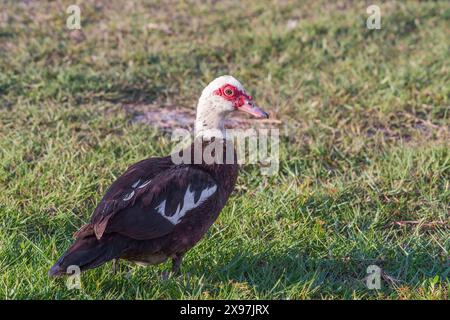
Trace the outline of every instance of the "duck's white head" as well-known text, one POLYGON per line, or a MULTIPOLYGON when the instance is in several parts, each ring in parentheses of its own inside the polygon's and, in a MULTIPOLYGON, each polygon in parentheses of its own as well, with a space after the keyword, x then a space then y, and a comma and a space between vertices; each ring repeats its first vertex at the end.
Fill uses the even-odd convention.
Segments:
POLYGON ((233 112, 242 111, 250 114, 258 118, 268 118, 268 114, 259 108, 255 103, 252 97, 248 95, 241 83, 236 79, 228 74, 215 79, 204 88, 198 102, 195 126, 195 132, 196 136, 202 136, 206 138, 213 136, 218 132, 225 136, 224 127, 224 119, 233 112))

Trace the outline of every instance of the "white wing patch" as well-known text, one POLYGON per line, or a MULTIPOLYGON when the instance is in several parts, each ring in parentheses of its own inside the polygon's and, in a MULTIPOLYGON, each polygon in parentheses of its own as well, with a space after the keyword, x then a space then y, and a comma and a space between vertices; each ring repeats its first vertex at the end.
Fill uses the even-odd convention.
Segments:
POLYGON ((132 188, 136 188, 140 182, 140 179, 138 179, 132 186, 132 188))
POLYGON ((123 201, 127 201, 129 200, 134 196, 135 192, 133 190, 132 192, 126 195, 123 199, 123 201))
POLYGON ((123 201, 129 201, 135 195, 135 191, 134 190, 141 189, 148 185, 152 180, 151 179, 143 182, 143 184, 139 185, 141 181, 141 179, 139 179, 130 187, 133 189, 135 189, 128 193, 124 196, 123 201))
POLYGON ((146 181, 144 183, 138 187, 138 189, 140 189, 145 187, 153 180, 150 179, 146 181))
POLYGON ((184 196, 183 207, 180 208, 179 204, 176 211, 172 216, 168 216, 165 214, 166 200, 162 201, 156 208, 156 209, 160 215, 170 221, 175 226, 179 221, 188 211, 197 207, 215 193, 217 186, 215 185, 212 186, 203 190, 202 191, 200 196, 197 202, 194 202, 194 192, 190 190, 191 186, 189 185, 184 196))

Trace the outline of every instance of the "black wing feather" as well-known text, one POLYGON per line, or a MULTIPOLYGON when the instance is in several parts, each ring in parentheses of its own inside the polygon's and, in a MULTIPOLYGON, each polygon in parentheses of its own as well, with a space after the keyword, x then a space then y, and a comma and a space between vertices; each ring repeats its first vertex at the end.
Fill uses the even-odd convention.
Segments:
POLYGON ((203 190, 216 184, 208 172, 188 166, 174 166, 169 156, 165 158, 153 158, 142 161, 132 166, 112 184, 96 209, 91 219, 91 233, 93 229, 98 240, 106 233, 118 233, 131 238, 140 240, 157 238, 166 235, 174 229, 174 225, 157 211, 156 207, 165 201, 165 216, 173 216, 184 204, 184 196, 188 188, 194 193, 195 203, 199 200, 203 190), (139 187, 151 180, 143 189, 139 187))

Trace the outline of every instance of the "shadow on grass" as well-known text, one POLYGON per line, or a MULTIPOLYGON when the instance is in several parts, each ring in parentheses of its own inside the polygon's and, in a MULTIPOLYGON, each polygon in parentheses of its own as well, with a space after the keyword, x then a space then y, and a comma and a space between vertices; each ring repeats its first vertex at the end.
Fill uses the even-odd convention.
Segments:
POLYGON ((210 279, 214 282, 247 283, 257 296, 262 297, 285 298, 286 296, 300 298, 304 297, 317 298, 316 294, 320 294, 323 289, 331 291, 340 291, 344 288, 351 289, 364 289, 365 264, 331 259, 324 259, 310 258, 307 254, 296 249, 291 248, 279 253, 269 253, 254 254, 245 252, 235 256, 226 264, 218 267, 218 269, 210 279))
MULTIPOLYGON (((254 254, 247 252, 234 256, 228 263, 216 267, 217 269, 207 278, 216 286, 223 282, 236 283, 247 283, 257 296, 263 298, 283 298, 287 297, 302 298, 320 298, 326 295, 339 295, 340 298, 351 299, 356 290, 360 297, 375 295, 379 293, 390 294, 397 288, 405 285, 414 287, 423 285, 424 281, 433 278, 436 274, 440 274, 440 279, 446 279, 450 269, 444 262, 432 257, 425 252, 416 253, 410 256, 405 256, 399 253, 390 260, 344 258, 321 258, 311 257, 297 249, 291 248, 279 253, 268 253, 254 254), (366 285, 367 269, 371 265, 376 265, 382 269, 380 291, 368 289, 366 285)), ((356 252, 350 256, 362 256, 356 252)))
MULTIPOLYGON (((118 274, 114 275, 109 262, 94 270, 90 270, 83 274, 83 291, 66 290, 66 278, 45 281, 53 283, 50 289, 54 298, 61 299, 77 298, 82 299, 177 299, 189 297, 197 299, 207 298, 274 299, 310 299, 333 298, 346 299, 377 298, 381 294, 388 296, 393 293, 396 298, 395 289, 402 286, 423 287, 425 279, 432 278, 434 273, 440 274, 442 281, 446 280, 445 273, 449 271, 445 264, 438 260, 430 260, 426 253, 420 253, 407 257, 399 255, 390 261, 353 259, 323 258, 311 257, 306 253, 290 247, 282 252, 269 252, 256 254, 244 251, 221 264, 215 264, 209 259, 200 260, 195 259, 184 265, 179 276, 172 277, 167 280, 163 278, 162 271, 170 269, 170 262, 156 266, 140 267, 128 262, 122 262, 118 274), (369 290, 365 284, 366 271, 368 266, 373 264, 381 267, 391 279, 382 277, 381 282, 381 290, 369 290), (410 266, 408 273, 403 270, 405 264, 410 266)), ((27 292, 29 296, 36 298, 49 298, 40 288, 35 288, 34 292, 27 292)))

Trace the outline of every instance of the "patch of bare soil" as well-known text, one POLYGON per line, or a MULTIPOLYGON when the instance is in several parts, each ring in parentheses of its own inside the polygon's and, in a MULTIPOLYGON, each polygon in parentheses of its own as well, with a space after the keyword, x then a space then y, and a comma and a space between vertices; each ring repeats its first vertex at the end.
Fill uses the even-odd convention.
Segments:
MULTIPOLYGON (((126 112, 132 119, 132 121, 137 122, 144 123, 156 128, 166 133, 169 133, 176 129, 187 129, 192 130, 194 126, 195 116, 195 110, 190 108, 168 105, 162 106, 159 104, 125 104, 123 107, 126 112)), ((231 128, 248 129, 252 128, 263 129, 280 128, 281 124, 281 121, 275 118, 273 114, 270 114, 270 118, 257 120, 242 113, 237 113, 225 121, 225 128, 231 128)))
POLYGON ((367 129, 366 130, 367 137, 372 137, 378 132, 382 133, 385 139, 394 141, 401 140, 408 142, 413 142, 418 139, 432 141, 436 140, 441 141, 449 141, 450 137, 450 126, 446 125, 438 125, 428 120, 422 119, 406 112, 398 112, 390 116, 390 119, 381 121, 374 116, 370 121, 366 120, 364 125, 367 129))
POLYGON ((422 220, 410 220, 406 221, 397 221, 393 222, 393 225, 400 227, 416 227, 426 229, 434 229, 438 227, 446 228, 450 228, 450 220, 448 221, 429 221, 429 222, 422 220))

